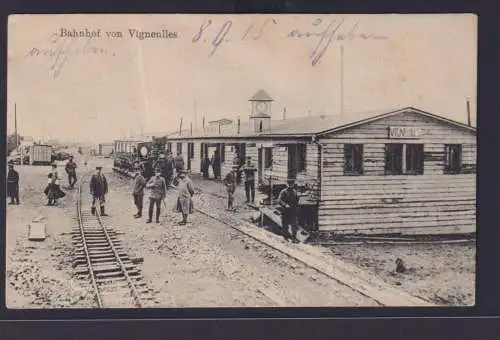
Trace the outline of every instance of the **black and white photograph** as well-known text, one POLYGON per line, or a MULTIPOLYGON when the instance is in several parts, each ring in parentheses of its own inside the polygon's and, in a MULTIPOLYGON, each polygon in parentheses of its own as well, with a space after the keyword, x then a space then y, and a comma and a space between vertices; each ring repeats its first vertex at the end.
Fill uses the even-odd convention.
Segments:
POLYGON ((31 15, 9 15, 8 26, 6 173, 5 296, 7 309, 56 309, 240 307, 474 307, 476 280, 477 36, 477 16, 470 14, 89 14, 31 15))

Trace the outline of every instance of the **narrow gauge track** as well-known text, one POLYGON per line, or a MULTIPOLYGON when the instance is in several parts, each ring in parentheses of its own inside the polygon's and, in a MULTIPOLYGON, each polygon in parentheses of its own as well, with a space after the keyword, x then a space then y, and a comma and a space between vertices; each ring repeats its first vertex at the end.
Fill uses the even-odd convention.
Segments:
POLYGON ((98 208, 95 216, 91 215, 89 209, 83 209, 82 199, 83 185, 88 174, 84 174, 81 179, 78 188, 76 203, 77 225, 72 231, 73 243, 76 247, 76 255, 73 263, 76 277, 90 279, 96 297, 96 301, 99 308, 124 308, 130 307, 142 308, 145 301, 155 299, 150 295, 139 271, 120 245, 115 231, 104 224, 98 208))

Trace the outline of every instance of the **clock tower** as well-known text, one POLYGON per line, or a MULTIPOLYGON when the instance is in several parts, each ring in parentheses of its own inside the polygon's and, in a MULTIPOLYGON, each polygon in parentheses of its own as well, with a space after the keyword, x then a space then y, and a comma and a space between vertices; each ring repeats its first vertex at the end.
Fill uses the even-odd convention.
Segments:
POLYGON ((271 104, 273 100, 264 90, 260 90, 249 100, 251 104, 250 125, 253 126, 255 132, 265 132, 270 130, 271 116, 271 104))

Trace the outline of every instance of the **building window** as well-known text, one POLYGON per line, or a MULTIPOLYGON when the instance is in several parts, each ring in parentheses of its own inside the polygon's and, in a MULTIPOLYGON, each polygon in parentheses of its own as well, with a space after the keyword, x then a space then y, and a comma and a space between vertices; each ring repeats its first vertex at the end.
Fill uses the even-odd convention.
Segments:
POLYGON ((188 158, 190 159, 194 158, 194 143, 188 143, 188 158))
POLYGON ((424 151, 423 144, 405 144, 393 143, 391 144, 386 144, 385 149, 385 171, 386 175, 396 175, 401 174, 418 175, 423 174, 424 162, 424 151))
POLYGON ((424 151, 423 144, 406 144, 406 164, 405 173, 408 174, 420 175, 423 174, 424 162, 424 151))
POLYGON ((171 152, 172 150, 172 144, 173 143, 169 142, 167 144, 167 152, 171 152))
POLYGON ((220 147, 221 152, 220 157, 221 163, 225 163, 225 155, 226 157, 225 152, 226 154, 225 149, 225 145, 226 144, 222 143, 221 142, 220 147))
POLYGON ((444 171, 448 174, 457 174, 461 172, 462 164, 462 145, 458 144, 452 144, 448 145, 445 145, 445 158, 444 162, 445 166, 444 171))
POLYGON ((183 154, 182 153, 182 143, 177 143, 177 153, 183 154))
POLYGON ((273 162, 272 155, 272 148, 264 148, 264 165, 265 169, 271 168, 272 166, 272 160, 273 162))
POLYGON ((263 130, 263 123, 264 122, 260 121, 259 126, 259 132, 262 132, 263 130))
POLYGON ((363 174, 363 144, 344 144, 344 174, 349 175, 358 175, 363 174))
POLYGON ((307 148, 306 144, 297 144, 297 170, 298 172, 302 172, 306 171, 307 157, 307 148))

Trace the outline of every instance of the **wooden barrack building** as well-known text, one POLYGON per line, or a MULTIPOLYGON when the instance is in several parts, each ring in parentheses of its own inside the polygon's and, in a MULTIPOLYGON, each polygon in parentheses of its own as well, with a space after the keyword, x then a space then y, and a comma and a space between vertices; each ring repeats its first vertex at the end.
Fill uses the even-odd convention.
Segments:
POLYGON ((366 233, 438 234, 473 233, 476 227, 476 128, 412 107, 384 111, 339 115, 328 115, 279 120, 271 120, 271 97, 262 90, 250 99, 252 109, 249 119, 242 121, 220 120, 198 132, 186 131, 169 135, 168 148, 183 155, 189 170, 194 173, 201 171, 201 160, 217 150, 220 156, 223 175, 228 172, 233 163, 242 163, 246 156, 251 156, 258 169, 257 184, 264 184, 271 180, 274 185, 284 184, 287 178, 294 178, 305 193, 301 200, 304 207, 316 206, 316 217, 309 228, 321 231, 332 231, 339 234, 366 233))

